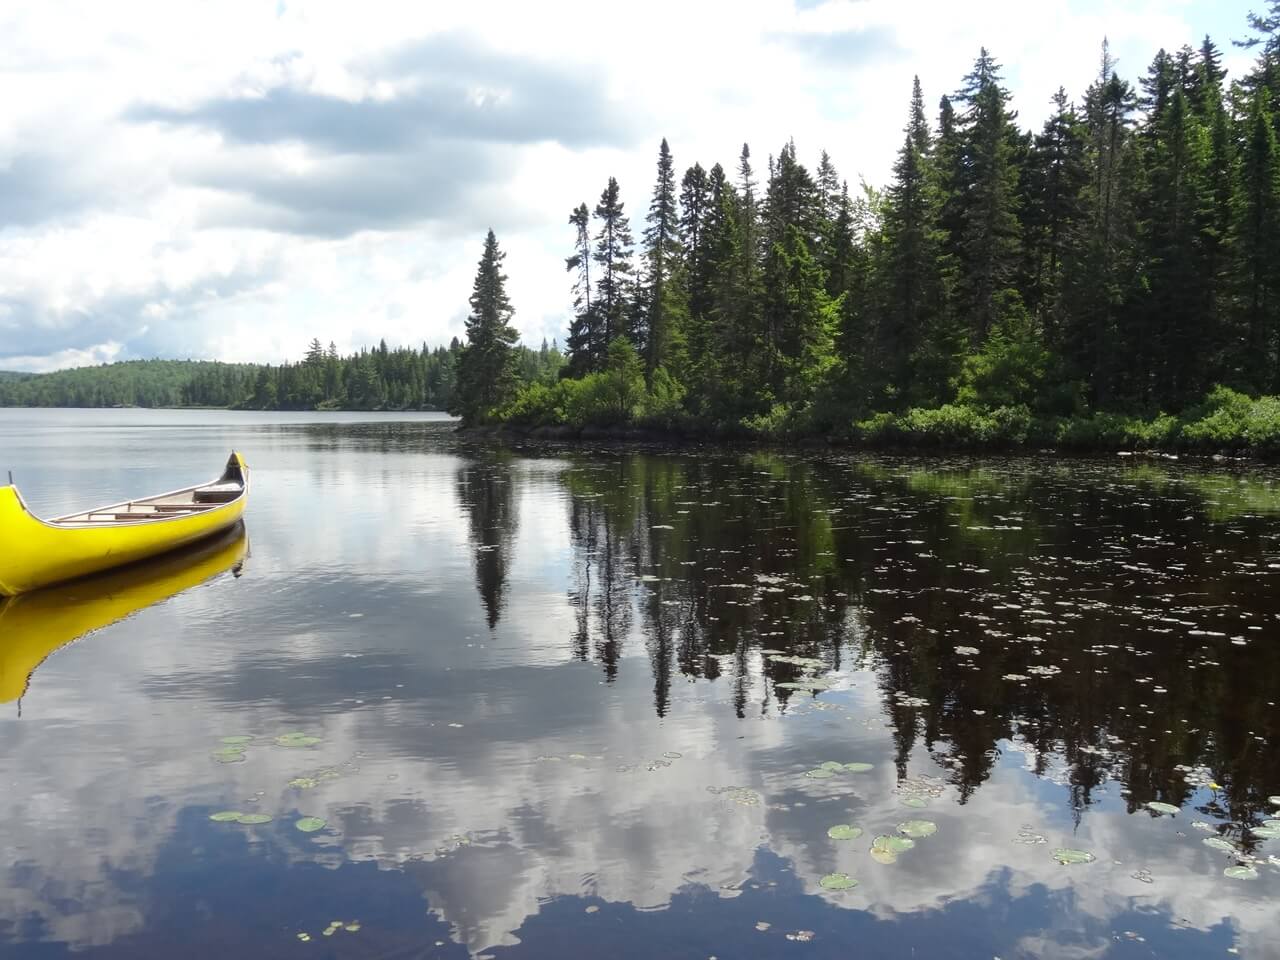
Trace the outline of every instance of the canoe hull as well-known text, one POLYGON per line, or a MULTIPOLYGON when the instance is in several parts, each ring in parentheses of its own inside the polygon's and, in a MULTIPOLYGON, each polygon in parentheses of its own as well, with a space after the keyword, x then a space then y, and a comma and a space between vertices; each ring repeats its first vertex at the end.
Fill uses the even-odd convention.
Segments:
POLYGON ((194 547, 154 561, 116 570, 102 575, 0 601, 0 704, 16 700, 25 693, 34 670, 56 650, 82 637, 213 578, 232 568, 238 571, 248 552, 249 540, 241 524, 194 547))
MULTIPOLYGON (((193 514, 135 522, 92 524, 70 527, 38 519, 27 508, 14 486, 0 487, 0 595, 14 596, 56 583, 60 583, 132 563, 186 546, 225 531, 242 519, 248 495, 248 471, 244 468, 244 492, 236 499, 193 514)), ((244 465, 238 454, 232 458, 244 465)))

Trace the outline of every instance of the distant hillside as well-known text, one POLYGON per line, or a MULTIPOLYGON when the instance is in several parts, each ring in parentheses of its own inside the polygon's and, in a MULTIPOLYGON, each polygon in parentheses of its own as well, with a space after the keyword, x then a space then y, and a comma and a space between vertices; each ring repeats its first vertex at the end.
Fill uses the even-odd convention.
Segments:
POLYGON ((139 360, 57 371, 46 374, 0 372, 0 406, 83 407, 137 406, 148 407, 179 406, 188 404, 186 390, 197 376, 216 376, 231 383, 248 384, 250 391, 256 369, 253 365, 184 360, 139 360))
MULTIPOLYGON (((454 380, 454 368, 460 345, 455 339, 449 347, 391 349, 384 343, 345 357, 313 340, 303 361, 278 365, 244 364, 187 360, 137 360, 37 374, 0 371, 0 407, 230 407, 261 409, 445 410, 451 402, 454 380)), ((520 377, 527 382, 554 382, 563 361, 559 350, 544 343, 540 351, 517 345, 515 359, 520 377)))

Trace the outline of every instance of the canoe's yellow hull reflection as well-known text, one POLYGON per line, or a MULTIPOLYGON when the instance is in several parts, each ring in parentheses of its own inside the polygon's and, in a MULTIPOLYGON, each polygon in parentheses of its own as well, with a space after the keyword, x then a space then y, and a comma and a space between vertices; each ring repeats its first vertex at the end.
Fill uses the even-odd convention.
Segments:
POLYGON ((202 583, 233 567, 237 576, 250 545, 243 523, 238 523, 224 533, 193 548, 172 552, 162 557, 64 585, 47 588, 0 601, 0 703, 13 701, 25 694, 32 672, 55 650, 86 635, 202 583))

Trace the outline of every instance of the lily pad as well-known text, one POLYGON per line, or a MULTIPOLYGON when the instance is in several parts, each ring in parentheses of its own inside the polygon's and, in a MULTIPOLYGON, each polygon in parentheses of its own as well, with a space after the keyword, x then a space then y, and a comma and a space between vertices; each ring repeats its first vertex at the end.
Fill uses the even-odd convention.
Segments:
POLYGON ((221 743, 229 745, 237 745, 246 744, 252 741, 253 737, 249 735, 233 735, 219 738, 221 743))
POLYGON ((1280 807, 1280 795, 1273 796, 1268 796, 1268 803, 1273 806, 1280 807))
POLYGON ((870 763, 862 762, 852 762, 843 764, 843 771, 857 773, 870 771, 874 765, 870 763))
POLYGON ((215 761, 222 763, 236 763, 245 761, 244 751, 245 749, 243 745, 228 745, 217 749, 212 752, 212 756, 215 761))
POLYGON ((857 879, 851 877, 844 873, 833 873, 824 876, 819 880, 819 885, 825 889, 839 891, 851 889, 857 886, 859 882, 857 879))
POLYGON ((361 924, 357 921, 353 921, 345 924, 344 929, 348 932, 358 932, 361 928, 361 924))
POLYGON ((835 772, 843 771, 843 764, 835 761, 828 761, 821 763, 819 769, 835 772))
POLYGON ((1213 837, 1207 837, 1202 840, 1203 844, 1217 850, 1234 853, 1237 849, 1236 845, 1230 841, 1220 837, 1215 836, 1213 837))
POLYGON ((1159 814, 1165 814, 1172 815, 1180 812, 1180 807, 1168 803, 1157 801, 1153 801, 1145 804, 1147 808, 1159 814))
POLYGON ((835 840, 849 840, 856 839, 862 835, 864 831, 859 827, 846 824, 839 824, 829 828, 827 832, 828 837, 835 840))
POLYGON ((308 777, 298 777, 289 781, 289 786, 301 789, 307 789, 316 787, 319 782, 316 778, 308 777))
POLYGON ((1224 876, 1233 879, 1251 880, 1259 878, 1258 872, 1254 867, 1246 865, 1236 865, 1225 868, 1223 872, 1224 876))
POLYGON ((220 811, 214 813, 209 816, 209 820, 216 822, 237 822, 242 815, 239 811, 220 811))
POLYGON ((274 742, 278 745, 286 747, 307 747, 320 743, 322 738, 298 732, 294 732, 274 737, 274 742))
POLYGON ((1092 862, 1096 859, 1094 855, 1086 851, 1070 848, 1055 848, 1052 853, 1054 859, 1059 863, 1063 865, 1084 864, 1092 862))
POLYGON ((1252 828, 1250 831, 1252 835, 1260 839, 1267 840, 1280 839, 1280 827, 1261 826, 1252 828))
POLYGON ((919 839, 934 835, 937 831, 937 824, 931 821, 923 820, 909 820, 899 824, 897 828, 899 832, 910 838, 919 839))
POLYGON ((896 862, 898 855, 913 848, 915 844, 908 836, 880 835, 873 840, 871 848, 871 855, 877 862, 888 865, 896 862))
POLYGON ((257 814, 252 813, 240 815, 237 820, 240 824, 249 825, 256 825, 268 823, 272 821, 272 816, 265 814, 257 814))
POLYGON ((327 821, 321 818, 315 817, 303 817, 295 822, 295 826, 298 830, 308 833, 319 831, 326 826, 327 821))
POLYGON ((903 806, 914 808, 923 808, 927 806, 927 801, 921 797, 912 795, 906 796, 900 798, 899 803, 903 806))
POLYGON ((835 776, 835 775, 832 771, 820 768, 816 768, 806 772, 805 776, 812 779, 829 779, 835 776))

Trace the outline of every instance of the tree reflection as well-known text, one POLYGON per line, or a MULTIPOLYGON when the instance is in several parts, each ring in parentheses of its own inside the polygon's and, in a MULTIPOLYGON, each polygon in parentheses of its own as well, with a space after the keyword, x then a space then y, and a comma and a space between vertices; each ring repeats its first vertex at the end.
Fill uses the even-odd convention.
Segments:
POLYGON ((477 586, 486 614, 486 621, 491 629, 496 627, 502 612, 509 560, 518 522, 514 501, 514 486, 510 459, 498 454, 479 459, 469 460, 459 469, 456 482, 458 497, 468 517, 470 536, 475 552, 475 573, 477 586))
POLYGON ((1280 647, 1254 642, 1280 617, 1280 597, 1256 574, 1275 558, 1280 522, 1259 512, 1264 496, 1244 482, 1240 491, 1216 475, 1022 462, 985 468, 753 454, 737 457, 622 456, 608 461, 584 457, 565 472, 574 560, 575 657, 600 661, 609 680, 617 676, 625 642, 645 644, 659 717, 671 712, 673 679, 729 677, 736 712, 786 710, 791 699, 812 694, 781 685, 806 675, 803 667, 769 657, 768 650, 822 662, 824 674, 865 658, 874 670, 885 717, 892 728, 900 777, 918 745, 946 767, 963 803, 989 777, 1002 752, 1014 744, 1037 774, 1062 778, 1078 811, 1091 803, 1103 782, 1121 780, 1133 807, 1156 798, 1181 805, 1195 790, 1187 776, 1220 783, 1219 800, 1236 820, 1263 809, 1265 796, 1280 792, 1280 754, 1269 746, 1280 722, 1266 677, 1278 676, 1280 647))

